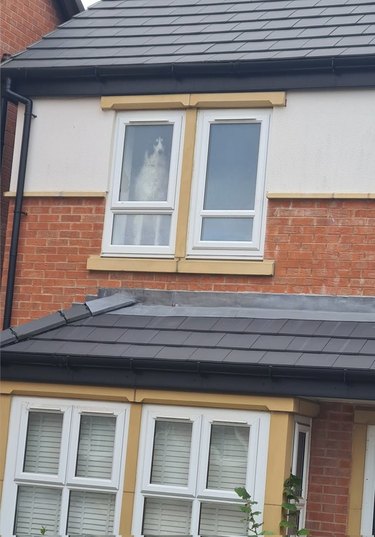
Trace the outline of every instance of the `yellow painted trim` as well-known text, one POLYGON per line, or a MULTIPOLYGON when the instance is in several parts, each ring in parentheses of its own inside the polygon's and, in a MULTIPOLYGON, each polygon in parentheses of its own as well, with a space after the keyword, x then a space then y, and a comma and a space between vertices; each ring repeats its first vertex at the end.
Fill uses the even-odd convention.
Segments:
POLYGON ((311 401, 300 399, 297 402, 298 408, 296 408, 296 413, 299 415, 312 418, 318 416, 320 412, 320 405, 317 403, 311 401))
POLYGON ((238 93, 210 93, 184 94, 124 96, 106 96, 101 98, 101 106, 103 110, 137 110, 172 109, 205 108, 237 108, 286 106, 286 96, 285 92, 240 92, 238 93))
POLYGON ((160 272, 173 273, 177 272, 177 260, 173 259, 159 259, 137 258, 117 258, 94 256, 88 258, 86 266, 88 270, 107 271, 124 271, 147 272, 160 272))
MULTIPOLYGON (((24 192, 24 197, 106 197, 106 192, 102 191, 97 191, 99 192, 93 191, 30 191, 28 192, 24 192)), ((8 197, 12 198, 16 196, 16 191, 8 191, 4 193, 4 197, 8 197)))
POLYGON ((137 467, 138 463, 139 445, 140 432, 142 415, 142 405, 136 404, 131 404, 128 434, 128 440, 126 454, 126 467, 122 503, 120 526, 120 534, 124 537, 130 537, 131 535, 133 516, 136 482, 137 467))
MULTIPOLYGON (((0 481, 2 482, 4 478, 6 455, 8 439, 9 422, 10 418, 11 397, 8 395, 2 395, 0 398, 0 425, 1 429, 0 442, 0 481)), ((2 488, 1 486, 0 493, 0 498, 1 496, 2 488)))
POLYGON ((283 193, 267 192, 266 196, 269 199, 375 199, 375 193, 342 193, 338 192, 322 193, 295 193, 297 192, 283 193))
POLYGON ((205 274, 224 274, 247 275, 253 275, 272 276, 274 273, 274 268, 275 262, 272 260, 249 261, 215 260, 204 260, 182 259, 178 261, 177 270, 180 273, 205 274))
POLYGON ((355 411, 354 420, 355 423, 362 424, 371 425, 375 425, 375 409, 373 410, 357 410, 355 411))
POLYGON ((279 523, 282 517, 281 505, 283 500, 283 487, 285 479, 289 476, 291 467, 292 448, 294 425, 294 420, 292 415, 288 413, 272 413, 271 416, 267 470, 265 493, 265 501, 263 514, 264 528, 275 533, 280 533, 279 523))
POLYGON ((179 198, 178 215, 176 237, 175 255, 179 258, 186 256, 186 250, 187 234, 189 215, 189 210, 194 159, 195 139, 196 132, 197 114, 197 110, 188 110, 186 113, 186 120, 182 161, 181 182, 179 198))
POLYGON ((352 453, 352 470, 349 494, 348 532, 349 537, 360 537, 361 521, 362 511, 363 491, 365 464, 366 446, 367 426, 362 423, 355 423, 353 430, 352 453))
MULTIPOLYGON (((209 260, 171 259, 161 259, 112 257, 90 256, 87 261, 86 267, 88 270, 105 271, 123 271, 146 272, 182 273, 187 274, 207 274, 252 275, 272 276, 274 272, 275 261, 271 260, 249 261, 209 260)), ((182 222, 178 239, 178 248, 182 251, 185 247, 184 241, 186 229, 182 222)))

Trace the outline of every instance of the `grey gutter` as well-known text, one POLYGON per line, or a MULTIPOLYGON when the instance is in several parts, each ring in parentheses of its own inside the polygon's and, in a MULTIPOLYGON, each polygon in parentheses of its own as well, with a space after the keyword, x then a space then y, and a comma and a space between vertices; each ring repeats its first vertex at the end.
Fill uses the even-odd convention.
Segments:
POLYGON ((12 60, 3 67, 4 73, 12 77, 18 88, 27 94, 36 96, 49 95, 83 95, 92 96, 96 95, 186 92, 221 91, 250 91, 344 87, 368 87, 375 86, 375 55, 361 56, 294 59, 277 61, 196 63, 184 64, 171 64, 127 66, 100 66, 32 68, 28 67, 17 68, 17 60, 12 60))
POLYGON ((2 352, 2 376, 4 380, 20 380, 116 387, 144 388, 239 394, 255 394, 306 397, 323 397, 366 400, 375 400, 375 370, 343 369, 246 364, 226 364, 215 362, 199 362, 146 359, 125 359, 120 357, 71 355, 56 354, 52 355, 44 355, 28 353, 8 353, 5 348, 2 352))

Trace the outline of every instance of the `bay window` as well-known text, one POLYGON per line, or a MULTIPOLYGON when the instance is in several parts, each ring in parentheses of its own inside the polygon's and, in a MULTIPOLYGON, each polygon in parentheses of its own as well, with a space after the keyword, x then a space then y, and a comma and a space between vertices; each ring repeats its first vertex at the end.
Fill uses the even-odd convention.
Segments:
POLYGON ((258 502, 261 511, 263 502, 267 454, 269 417, 266 413, 165 407, 144 408, 138 475, 138 490, 133 529, 135 537, 176 536, 209 537, 246 536, 247 532, 240 507, 241 503, 233 488, 243 485, 258 502))
POLYGON ((50 399, 30 399, 16 398, 13 402, 5 484, 6 495, 3 501, 2 535, 24 536, 39 535, 44 527, 47 535, 71 536, 89 534, 114 536, 118 531, 121 492, 120 487, 123 477, 126 416, 124 405, 118 405, 50 399))

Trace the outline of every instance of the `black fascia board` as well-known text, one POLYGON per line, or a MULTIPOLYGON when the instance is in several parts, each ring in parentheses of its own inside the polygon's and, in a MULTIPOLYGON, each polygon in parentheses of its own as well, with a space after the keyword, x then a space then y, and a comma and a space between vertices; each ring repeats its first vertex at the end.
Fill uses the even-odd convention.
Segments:
POLYGON ((254 394, 303 397, 320 397, 367 400, 375 401, 375 370, 371 370, 280 366, 210 362, 181 361, 82 355, 46 355, 27 353, 8 353, 4 350, 2 356, 2 376, 3 380, 76 384, 99 386, 131 388, 170 389, 187 391, 238 394, 254 394))
POLYGON ((33 96, 92 96, 181 93, 245 91, 258 91, 363 87, 375 87, 375 55, 340 58, 326 58, 270 61, 264 62, 223 62, 209 63, 130 66, 103 66, 44 68, 18 68, 11 64, 3 67, 4 76, 11 77, 15 88, 23 94, 33 96))

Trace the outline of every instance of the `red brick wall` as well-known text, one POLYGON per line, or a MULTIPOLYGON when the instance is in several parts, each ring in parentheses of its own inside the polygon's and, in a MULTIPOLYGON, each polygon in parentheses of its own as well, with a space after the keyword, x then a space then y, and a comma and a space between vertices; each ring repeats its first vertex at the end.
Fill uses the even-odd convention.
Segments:
POLYGON ((349 504, 349 490, 351 474, 352 454, 352 438, 354 409, 350 404, 334 403, 330 404, 322 404, 320 415, 313 421, 310 466, 308 504, 306 526, 310 531, 310 537, 346 537, 347 531, 349 504))
MULTIPOLYGON (((21 51, 31 44, 39 40, 41 36, 53 30, 61 21, 52 0, 1 0, 0 32, 0 60, 5 54, 10 55, 21 51)), ((10 103, 8 107, 8 118, 4 140, 4 148, 1 175, 1 223, 0 246, 0 274, 1 272, 8 208, 8 200, 3 197, 4 192, 9 189, 13 151, 15 127, 16 107, 10 103)))
POLYGON ((266 258, 276 260, 274 277, 215 275, 198 275, 151 273, 86 271, 87 256, 100 254, 105 201, 101 199, 57 198, 25 198, 24 209, 27 213, 23 218, 21 230, 12 324, 17 324, 49 313, 68 306, 74 301, 81 301, 89 294, 96 294, 99 287, 133 287, 175 290, 321 294, 328 295, 375 295, 375 200, 295 200, 289 201, 271 200, 269 204, 266 237, 266 258))

